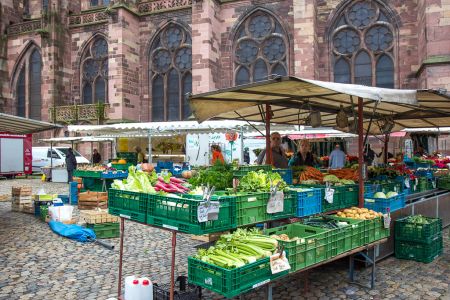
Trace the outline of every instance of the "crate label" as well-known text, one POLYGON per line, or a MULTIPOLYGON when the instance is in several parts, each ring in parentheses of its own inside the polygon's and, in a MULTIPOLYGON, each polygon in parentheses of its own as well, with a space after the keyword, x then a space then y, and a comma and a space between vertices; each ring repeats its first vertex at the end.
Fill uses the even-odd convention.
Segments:
POLYGON ((284 208, 284 193, 281 191, 277 191, 275 194, 270 196, 267 206, 267 213, 271 214, 281 212, 283 212, 284 208))
POLYGON ((365 199, 365 202, 372 203, 374 203, 376 201, 372 199, 365 199))
POLYGON ((270 266, 272 274, 275 274, 291 269, 291 267, 286 257, 286 253, 284 250, 283 252, 280 256, 280 253, 277 253, 271 256, 270 257, 270 266))
POLYGON ((404 183, 406 188, 410 188, 410 182, 408 178, 405 178, 404 183))
POLYGON ((164 224, 163 223, 162 227, 165 228, 173 230, 178 231, 178 227, 173 226, 164 224))
POLYGON ((257 201, 257 197, 249 197, 247 200, 248 202, 252 202, 257 201))
POLYGON ((384 227, 385 229, 389 229, 390 227, 391 219, 390 214, 384 214, 383 217, 384 227))
POLYGON ((218 220, 220 204, 219 201, 210 201, 209 203, 207 202, 201 202, 198 207, 197 210, 197 218, 200 223, 209 221, 214 220, 218 220))
POLYGON ((131 217, 127 215, 119 214, 120 217, 128 219, 131 219, 131 217))
POLYGON ((265 280, 260 282, 253 285, 252 287, 253 289, 261 286, 271 281, 269 280, 271 279, 267 279, 265 280))
POLYGON ((213 284, 212 278, 210 277, 206 278, 205 278, 204 282, 207 286, 208 285, 212 286, 213 284))
POLYGON ((325 191, 325 198, 327 202, 331 204, 332 202, 333 204, 333 198, 335 190, 330 188, 326 188, 325 191))

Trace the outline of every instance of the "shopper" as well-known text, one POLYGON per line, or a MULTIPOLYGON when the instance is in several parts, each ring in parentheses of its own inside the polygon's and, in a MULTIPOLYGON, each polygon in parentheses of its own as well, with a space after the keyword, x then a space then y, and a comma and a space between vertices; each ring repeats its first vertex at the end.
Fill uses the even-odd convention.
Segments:
POLYGON ((345 166, 346 156, 344 152, 340 149, 340 145, 338 144, 336 144, 334 150, 330 153, 329 160, 329 168, 332 169, 340 169, 344 167, 345 166))
POLYGON ((370 144, 367 144, 365 148, 364 155, 364 160, 368 167, 372 165, 375 158, 375 153, 371 148, 370 144))
POLYGON ((134 149, 136 149, 137 157, 137 162, 138 164, 142 164, 144 161, 144 153, 143 153, 141 148, 138 146, 134 149))
POLYGON ((101 163, 101 156, 97 149, 94 149, 93 152, 93 156, 92 158, 93 164, 97 164, 101 163))
POLYGON ((65 159, 66 166, 68 174, 68 183, 72 182, 73 180, 73 171, 76 170, 77 166, 77 163, 76 158, 73 152, 72 148, 69 148, 65 159))
POLYGON ((289 162, 289 166, 314 166, 314 164, 315 160, 313 155, 310 150, 310 144, 308 140, 302 140, 300 143, 299 151, 293 156, 289 162))
POLYGON ((211 148, 212 153, 212 157, 211 164, 213 165, 219 162, 223 164, 224 162, 224 158, 221 149, 219 145, 212 145, 211 148))
MULTIPOLYGON (((272 158, 272 165, 276 168, 287 168, 288 166, 288 161, 284 152, 281 146, 281 136, 278 132, 274 132, 270 135, 272 158)), ((258 165, 266 164, 266 150, 268 149, 264 149, 264 150, 260 152, 256 161, 258 165)))
POLYGON ((244 163, 249 164, 250 164, 250 154, 249 149, 250 148, 246 147, 244 149, 244 158, 243 156, 244 163))

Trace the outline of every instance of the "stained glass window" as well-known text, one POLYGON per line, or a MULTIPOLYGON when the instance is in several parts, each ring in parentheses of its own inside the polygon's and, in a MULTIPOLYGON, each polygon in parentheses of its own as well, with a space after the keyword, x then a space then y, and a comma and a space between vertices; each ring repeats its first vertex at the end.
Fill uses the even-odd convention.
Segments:
POLYGON ((90 4, 92 7, 99 6, 105 6, 109 5, 110 1, 111 0, 90 0, 90 4))
POLYGON ((19 63, 18 74, 14 86, 15 92, 14 90, 16 105, 15 103, 16 111, 16 115, 23 117, 26 117, 37 120, 41 120, 42 99, 41 94, 41 83, 42 61, 41 55, 39 51, 35 46, 31 46, 25 53, 22 60, 19 63))
POLYGON ((106 39, 99 37, 90 42, 83 55, 81 76, 82 78, 82 104, 104 103, 107 102, 108 92, 108 45, 106 39))
POLYGON ((192 91, 192 77, 191 73, 192 65, 192 43, 190 33, 183 27, 175 23, 171 23, 160 31, 153 41, 151 48, 150 59, 150 86, 152 97, 151 103, 152 121, 172 121, 186 119, 190 114, 189 106, 185 95, 192 91))
POLYGON ((395 55, 394 48, 394 28, 389 19, 384 7, 380 6, 376 0, 360 0, 349 2, 349 6, 342 10, 342 14, 338 17, 332 29, 330 39, 332 44, 333 66, 334 82, 351 83, 383 87, 394 87, 395 68, 393 63, 395 55))
POLYGON ((234 43, 234 84, 239 85, 268 79, 270 75, 287 75, 287 52, 288 46, 285 32, 279 22, 270 14, 262 11, 258 11, 247 17, 237 30, 234 43))

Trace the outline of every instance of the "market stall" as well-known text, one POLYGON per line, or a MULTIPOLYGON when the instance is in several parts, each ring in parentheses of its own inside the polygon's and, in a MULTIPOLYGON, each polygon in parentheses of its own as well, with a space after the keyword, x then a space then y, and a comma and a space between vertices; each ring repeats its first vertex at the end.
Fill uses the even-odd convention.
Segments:
MULTIPOLYGON (((388 240, 392 240, 390 216, 406 207, 405 191, 406 181, 401 182, 399 191, 377 184, 365 186, 366 174, 363 161, 364 132, 374 134, 390 132, 393 128, 402 129, 407 119, 405 112, 412 112, 421 99, 446 102, 448 98, 430 91, 401 91, 321 82, 284 77, 274 80, 193 96, 191 100, 192 112, 201 121, 212 118, 239 119, 244 122, 265 120, 265 136, 269 137, 271 121, 302 126, 306 121, 314 125, 335 125, 340 112, 340 120, 347 123, 342 130, 358 132, 358 167, 352 170, 339 170, 325 174, 312 167, 302 168, 297 176, 291 169, 273 169, 271 165, 251 166, 216 165, 199 170, 188 182, 171 176, 150 171, 133 170, 125 181, 115 181, 109 191, 108 206, 110 213, 121 217, 121 236, 119 266, 119 278, 122 274, 125 219, 172 231, 172 258, 170 299, 174 299, 174 272, 176 237, 178 232, 200 235, 214 233, 220 236, 214 247, 199 250, 196 255, 188 258, 188 281, 228 297, 236 296, 263 285, 268 285, 268 299, 272 299, 271 290, 272 281, 343 257, 364 256, 374 267, 378 252, 388 240), (301 186, 290 185, 294 178, 299 178, 301 186), (262 223, 262 230, 248 229, 262 223), (371 257, 366 253, 375 248, 371 257), (405 113, 396 119, 398 113, 405 113)), ((434 116, 425 108, 427 118, 441 118, 448 106, 443 105, 434 116)), ((439 251, 438 238, 430 238, 434 250, 439 251)), ((122 282, 119 280, 118 295, 122 294, 122 282)), ((408 220, 414 226, 419 220, 408 220)))

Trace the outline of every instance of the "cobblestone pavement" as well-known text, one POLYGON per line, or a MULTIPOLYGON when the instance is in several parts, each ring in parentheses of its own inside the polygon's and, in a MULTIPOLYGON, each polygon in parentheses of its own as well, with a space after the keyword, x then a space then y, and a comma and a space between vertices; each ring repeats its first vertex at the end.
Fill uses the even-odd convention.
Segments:
MULTIPOLYGON (((11 211, 11 204, 3 202, 0 207, 0 300, 29 299, 55 299, 59 300, 72 299, 105 299, 116 296, 117 290, 118 252, 119 239, 109 239, 108 242, 116 246, 115 250, 108 250, 98 245, 78 243, 58 236, 51 232, 48 225, 31 215, 11 211)), ((309 289, 304 289, 304 278, 300 276, 291 276, 276 282, 273 299, 277 300, 298 299, 449 299, 450 267, 450 246, 447 229, 445 233, 445 253, 429 265, 390 257, 378 263, 376 289, 372 290, 347 283, 347 260, 328 264, 309 272, 309 289)), ((169 281, 171 235, 165 231, 126 221, 125 236, 124 276, 135 274, 147 275, 155 281, 163 284, 169 281)), ((187 274, 187 257, 196 251, 193 247, 201 243, 191 239, 188 235, 178 234, 177 246, 176 274, 187 274)), ((54 193, 67 193, 67 184, 42 183, 37 180, 13 180, 0 182, 0 194, 9 194, 12 185, 31 184, 34 190, 43 186, 46 191, 54 193)), ((266 289, 262 288, 244 296, 244 299, 264 299, 266 289)), ((362 281, 369 282, 369 269, 362 270, 358 274, 362 281)), ((210 292, 205 292, 203 299, 222 299, 222 297, 210 292)))

